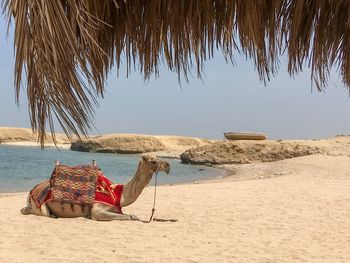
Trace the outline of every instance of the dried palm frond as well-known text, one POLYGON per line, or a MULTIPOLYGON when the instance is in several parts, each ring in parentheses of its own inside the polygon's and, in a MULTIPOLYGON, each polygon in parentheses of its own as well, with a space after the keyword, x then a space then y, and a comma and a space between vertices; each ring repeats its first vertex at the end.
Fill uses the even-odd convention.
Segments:
POLYGON ((198 77, 201 77, 204 62, 213 57, 216 49, 221 49, 227 60, 233 60, 234 52, 242 53, 253 60, 261 80, 265 81, 275 74, 278 68, 278 57, 286 51, 288 55, 288 69, 290 74, 295 74, 307 67, 311 67, 313 78, 319 90, 325 89, 330 69, 334 66, 338 68, 346 86, 350 87, 350 2, 345 0, 182 0, 6 0, 2 0, 2 5, 10 20, 14 20, 16 57, 15 68, 15 82, 17 98, 19 93, 23 74, 25 74, 32 129, 39 132, 40 143, 44 144, 45 130, 47 126, 53 131, 53 121, 56 117, 67 135, 76 134, 86 135, 93 124, 92 119, 98 96, 104 95, 104 85, 108 73, 115 64, 119 70, 124 58, 128 74, 133 67, 138 68, 146 80, 152 74, 159 74, 159 65, 163 63, 170 69, 187 78, 190 69, 195 68, 198 77))

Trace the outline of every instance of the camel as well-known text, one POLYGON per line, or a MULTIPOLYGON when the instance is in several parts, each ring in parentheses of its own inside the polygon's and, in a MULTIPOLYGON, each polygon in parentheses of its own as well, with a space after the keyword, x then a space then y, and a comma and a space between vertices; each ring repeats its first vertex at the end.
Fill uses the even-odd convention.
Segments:
MULTIPOLYGON (((54 201, 50 201, 38 208, 35 204, 33 199, 28 194, 27 202, 27 206, 21 209, 21 213, 25 215, 33 214, 38 216, 55 217, 64 217, 68 218, 79 217, 84 217, 99 221, 124 220, 139 220, 136 215, 117 213, 116 207, 99 203, 94 203, 92 207, 87 205, 65 203, 54 201)), ((138 168, 133 178, 128 183, 124 185, 120 202, 120 207, 125 207, 130 205, 135 202, 145 187, 150 181, 154 173, 157 173, 162 171, 169 174, 170 170, 170 166, 168 162, 149 156, 143 156, 138 164, 138 168)))

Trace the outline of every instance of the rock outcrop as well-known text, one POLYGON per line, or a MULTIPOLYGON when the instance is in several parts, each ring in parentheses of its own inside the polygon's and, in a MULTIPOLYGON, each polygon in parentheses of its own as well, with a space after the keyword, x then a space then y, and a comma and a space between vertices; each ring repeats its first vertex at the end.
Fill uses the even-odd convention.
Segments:
POLYGON ((136 135, 107 135, 101 136, 94 137, 89 140, 72 142, 71 149, 77 151, 109 153, 132 154, 144 153, 148 152, 161 151, 165 150, 165 145, 157 139, 152 136, 136 135))
POLYGON ((95 136, 87 140, 72 142, 71 149, 76 151, 95 152, 113 153, 130 154, 136 154, 154 152, 162 156, 179 158, 180 154, 189 149, 211 143, 209 140, 190 137, 178 136, 154 136, 148 135, 126 134, 111 134, 107 135, 95 136))
POLYGON ((305 144, 298 142, 290 141, 292 142, 264 141, 259 142, 253 141, 230 142, 222 141, 190 149, 184 152, 180 157, 183 163, 194 164, 214 165, 225 164, 244 164, 256 162, 268 162, 303 156, 309 155, 321 152, 321 149, 306 143, 305 144))

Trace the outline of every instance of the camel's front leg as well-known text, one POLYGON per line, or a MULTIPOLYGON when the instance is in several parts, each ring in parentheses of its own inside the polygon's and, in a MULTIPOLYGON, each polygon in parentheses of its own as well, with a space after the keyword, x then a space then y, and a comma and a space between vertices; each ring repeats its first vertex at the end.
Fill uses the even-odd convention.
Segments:
POLYGON ((125 214, 120 214, 116 213, 113 207, 105 205, 99 203, 95 203, 91 211, 91 217, 93 220, 102 221, 121 220, 139 220, 135 215, 125 214))

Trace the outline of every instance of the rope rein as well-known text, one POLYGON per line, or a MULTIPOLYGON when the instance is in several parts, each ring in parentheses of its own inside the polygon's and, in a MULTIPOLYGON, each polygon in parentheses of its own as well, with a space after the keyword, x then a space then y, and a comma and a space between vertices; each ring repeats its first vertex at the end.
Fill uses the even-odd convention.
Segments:
POLYGON ((157 176, 158 172, 155 173, 155 178, 154 191, 154 195, 153 206, 150 218, 148 222, 149 224, 152 220, 154 215, 155 210, 156 196, 157 179, 157 176))

